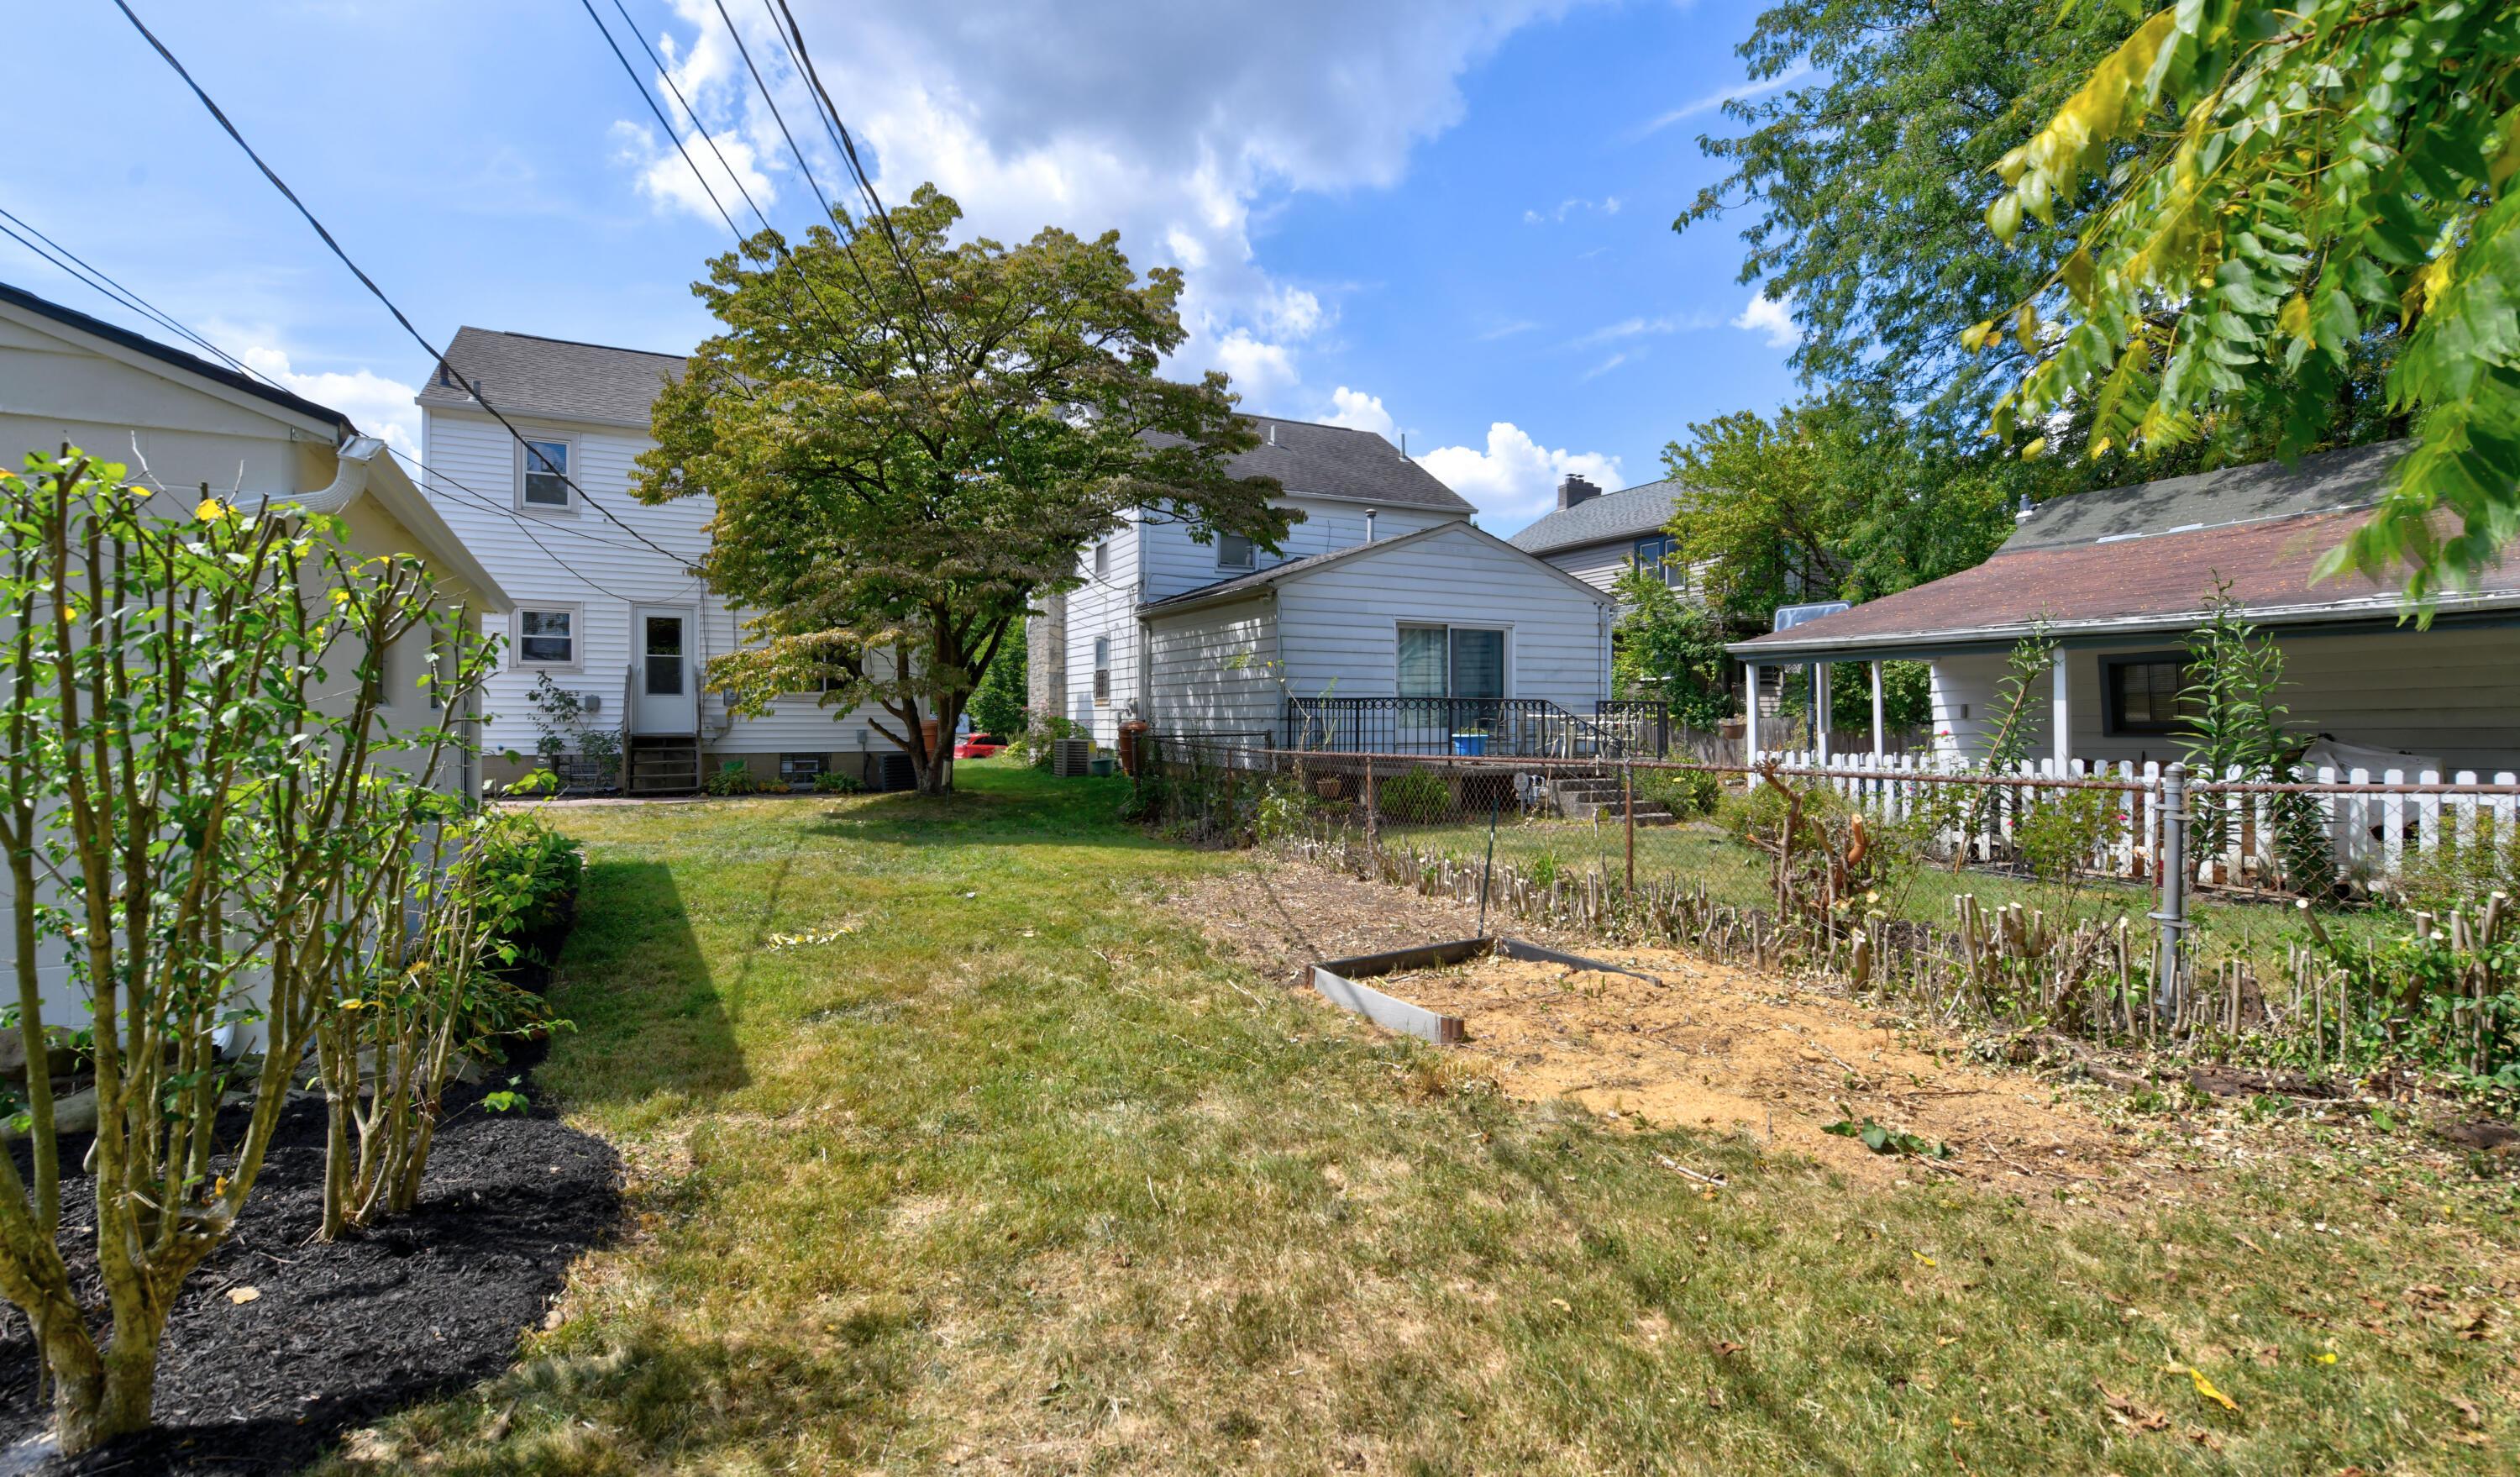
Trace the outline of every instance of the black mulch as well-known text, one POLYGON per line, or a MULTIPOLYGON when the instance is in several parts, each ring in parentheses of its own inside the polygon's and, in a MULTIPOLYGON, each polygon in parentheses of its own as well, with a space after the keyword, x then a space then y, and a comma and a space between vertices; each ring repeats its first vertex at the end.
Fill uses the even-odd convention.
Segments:
MULTIPOLYGON (((157 1430, 78 1459, 26 1467, 20 1444, 42 1434, 50 1412, 36 1403, 37 1360, 23 1317, 0 1303, 0 1472, 219 1474, 291 1472, 312 1461, 342 1433, 427 1397, 496 1375, 512 1364, 522 1332, 538 1326, 572 1259, 612 1232, 621 1216, 618 1156, 601 1141, 563 1126, 545 1109, 493 1113, 479 1106, 484 1092, 506 1084, 503 1072, 486 1088, 451 1087, 416 1212, 332 1245, 316 1244, 323 1164, 323 1102, 311 1096, 287 1110, 237 1233, 189 1280, 167 1326, 156 1397, 157 1430), (228 1293, 249 1285, 260 1295, 240 1305, 228 1293)), ((66 1248, 89 1297, 95 1294, 93 1238, 67 1234, 92 1215, 92 1183, 65 1183, 66 1248)), ((89 1141, 65 1139, 64 1163, 81 1162, 89 1141)))

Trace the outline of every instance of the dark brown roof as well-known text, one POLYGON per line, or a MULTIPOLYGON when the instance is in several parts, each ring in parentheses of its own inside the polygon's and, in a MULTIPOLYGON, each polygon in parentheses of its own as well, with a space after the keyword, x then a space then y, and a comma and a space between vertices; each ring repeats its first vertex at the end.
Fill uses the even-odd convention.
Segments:
MULTIPOLYGON (((1944 649, 2010 642, 2044 618, 2057 635, 2185 631, 2208 610, 2219 579, 2228 581, 2228 595, 2254 620, 2269 623, 2334 621, 2395 622, 2401 612, 2402 580, 2373 581, 2356 572, 2313 584, 2318 560, 2370 516, 2368 508, 2259 519, 2201 529, 2002 552, 1975 568, 1732 648, 1746 658, 1774 657, 1860 649, 1868 652, 1944 649)), ((2520 567, 2487 570, 2475 590, 2444 598, 2444 609, 2520 605, 2520 567)))

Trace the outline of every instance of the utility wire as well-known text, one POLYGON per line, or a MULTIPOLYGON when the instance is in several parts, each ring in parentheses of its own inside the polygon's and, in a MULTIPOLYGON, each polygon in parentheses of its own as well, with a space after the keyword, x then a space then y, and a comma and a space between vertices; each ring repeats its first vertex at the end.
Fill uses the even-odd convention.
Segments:
POLYGON ((832 133, 846 164, 890 249, 891 254, 917 297, 922 314, 933 324, 934 317, 920 278, 910 263, 878 194, 860 159, 853 138, 821 78, 788 0, 765 0, 765 5, 776 3, 775 26, 780 17, 785 17, 784 38, 802 69, 827 117, 827 129, 832 133))
MULTIPOLYGON (((726 158, 690 101, 681 91, 672 73, 646 39, 644 33, 630 17, 622 0, 613 0, 615 8, 663 81, 741 195, 765 231, 772 229, 770 220, 743 184, 740 175, 726 158)), ((608 25, 601 24, 609 38, 608 25)))
MULTIPOLYGON (((384 306, 406 333, 429 354, 443 375, 456 383, 500 424, 528 455, 533 455, 522 432, 478 388, 422 335, 398 306, 355 261, 289 185, 267 164, 171 51, 143 23, 125 0, 113 0, 121 13, 184 82, 219 125, 358 280, 384 306)), ((586 493, 564 470, 551 469, 587 506, 644 545, 691 571, 690 561, 655 543, 586 493)))
MULTIPOLYGON (((69 273, 84 286, 161 326, 243 374, 280 391, 293 393, 267 374, 252 367, 105 272, 14 214, 0 207, 0 216, 41 241, 54 251, 90 274, 69 273)), ((519 532, 558 566, 593 590, 615 599, 626 599, 608 589, 572 565, 539 538, 522 515, 385 441, 388 452, 406 462, 428 478, 462 494, 472 503, 517 524, 519 532)), ((552 525, 550 531, 621 552, 642 553, 637 546, 605 539, 580 529, 552 525)), ((0 233, 16 239, 58 267, 65 264, 34 246, 7 225, 0 225, 0 233)))
MULTIPOLYGON (((745 239, 745 234, 735 223, 730 212, 726 208, 683 143, 680 130, 668 120, 661 108, 655 101, 647 85, 639 76, 590 0, 580 0, 586 13, 603 33, 609 48, 624 70, 632 79, 642 98, 681 157, 732 234, 741 246, 745 239)), ((728 174, 747 203, 752 205, 755 215, 761 217, 766 230, 768 226, 767 218, 751 201, 740 178, 729 166, 728 174)), ((693 117, 697 129, 714 153, 716 146, 694 112, 693 117)), ((720 163, 726 163, 721 153, 720 163)), ((647 44, 641 36, 642 47, 647 44)), ((690 106, 685 103, 687 112, 690 106)))

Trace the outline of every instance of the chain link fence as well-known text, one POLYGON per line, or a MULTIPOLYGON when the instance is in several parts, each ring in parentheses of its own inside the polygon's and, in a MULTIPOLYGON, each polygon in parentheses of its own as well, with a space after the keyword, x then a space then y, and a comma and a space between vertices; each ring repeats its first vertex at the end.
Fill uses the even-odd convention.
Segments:
POLYGON ((1341 751, 1171 736, 1153 739, 1136 793, 1140 816, 1200 842, 1263 845, 1393 883, 1479 902, 1494 915, 1642 942, 1673 943, 1762 967, 1818 969, 1943 1019, 2047 1031, 2087 1041, 2250 1054, 2307 1068, 2346 1064, 2419 1031, 2431 1054, 2482 1075, 2508 1069, 2520 1089, 2520 927, 2506 927, 2499 899, 2520 873, 2519 783, 2389 775, 2269 784, 2233 775, 2191 783, 2175 767, 2026 765, 2009 774, 1958 769, 1924 756, 1762 754, 1757 760, 1341 751), (2393 957, 2437 946, 2441 960, 2393 957))

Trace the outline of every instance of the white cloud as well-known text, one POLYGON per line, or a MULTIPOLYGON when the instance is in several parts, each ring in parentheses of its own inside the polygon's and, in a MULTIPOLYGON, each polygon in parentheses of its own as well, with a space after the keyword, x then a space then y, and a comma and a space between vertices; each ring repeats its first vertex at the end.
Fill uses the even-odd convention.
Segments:
POLYGON ((1768 79, 1743 83, 1701 97, 1650 119, 1634 131, 1633 137, 1641 139, 1679 122, 1712 112, 1730 102, 1755 97, 1792 85, 1811 73, 1812 68, 1807 62, 1798 62, 1785 71, 1768 79))
POLYGON ((760 168, 753 145, 735 129, 703 138, 696 132, 684 139, 682 151, 659 145, 652 129, 624 121, 612 125, 621 159, 639 168, 638 191, 659 209, 677 208, 706 220, 723 224, 720 209, 747 234, 758 227, 745 201, 746 197, 763 210, 772 210, 779 196, 769 176, 760 168))
POLYGON ((1542 326, 1535 321, 1523 319, 1504 321, 1479 333, 1476 336, 1480 341, 1493 341, 1532 331, 1542 326))
POLYGON ((1701 312, 1651 317, 1633 317, 1596 329, 1572 340, 1568 347, 1588 347, 1634 337, 1694 332, 1714 327, 1717 320, 1711 315, 1701 312))
POLYGON ((1388 438, 1395 434, 1395 423, 1380 397, 1340 385, 1333 391, 1331 412, 1320 418, 1327 424, 1372 431, 1388 438))
POLYGON ((1608 373, 1630 360, 1631 354, 1624 352, 1614 352, 1577 378, 1577 383, 1587 382, 1608 373))
POLYGON ((1522 218, 1525 224, 1541 224, 1551 222, 1563 222, 1572 214, 1582 211, 1598 210, 1603 214, 1616 215, 1622 207, 1622 201, 1615 196, 1606 196, 1598 201, 1585 198, 1570 198, 1562 201, 1552 210, 1525 209, 1522 218))
MULTIPOLYGON (((1174 373, 1253 368, 1244 402, 1261 411, 1299 403, 1300 350, 1337 319, 1319 290, 1281 282, 1254 259, 1253 220, 1292 193, 1388 188, 1404 174, 1412 150, 1462 116, 1461 75, 1516 28, 1576 0, 1399 0, 1361 9, 1339 0, 1223 0, 1204 6, 1153 7, 1131 0, 1074 0, 1045 25, 1039 8, 1010 0, 936 5, 930 0, 794 0, 807 41, 885 201, 896 203, 926 180, 964 203, 969 233, 1016 241, 1054 224, 1091 236, 1115 227, 1138 266, 1179 265, 1188 276, 1181 311, 1191 336, 1167 368, 1174 373)), ((713 0, 672 0, 682 44, 667 34, 666 64, 714 137, 747 144, 743 166, 770 177, 792 165, 777 125, 733 48, 713 0)), ((760 6, 731 8, 824 188, 840 191, 848 178, 812 122, 813 105, 760 6)), ((693 172, 646 130, 633 129, 642 190, 682 206, 693 172)), ((799 225, 793 191, 783 228, 799 225)))
POLYGON ((1791 317, 1791 299, 1771 299, 1761 291, 1753 294, 1742 312, 1731 321, 1734 328, 1763 335, 1770 347, 1790 349, 1799 343, 1802 333, 1791 317))
MULTIPOLYGON (((296 374, 287 353, 266 343, 234 350, 238 358, 258 374, 298 395, 347 415, 360 430, 380 437, 398 451, 416 460, 420 455, 420 411, 414 400, 418 392, 414 386, 389 380, 364 368, 352 373, 296 374)), ((221 336, 212 335, 212 342, 224 341, 221 336)))
POLYGON ((1619 458, 1597 453, 1548 449, 1509 422, 1496 422, 1490 426, 1485 447, 1456 446, 1437 448, 1416 458, 1427 470, 1481 511, 1483 525, 1499 533, 1511 533, 1552 506, 1557 481, 1568 472, 1583 475, 1608 491, 1622 486, 1619 458))

